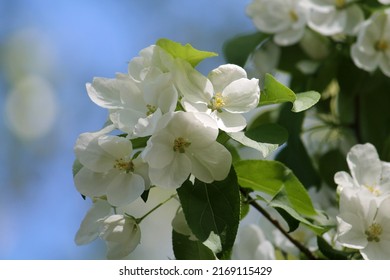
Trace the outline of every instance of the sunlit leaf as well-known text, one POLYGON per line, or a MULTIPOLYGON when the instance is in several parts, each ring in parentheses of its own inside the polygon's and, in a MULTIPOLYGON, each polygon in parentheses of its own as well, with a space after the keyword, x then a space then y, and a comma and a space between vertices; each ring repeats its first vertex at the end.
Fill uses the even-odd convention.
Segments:
POLYGON ((189 44, 184 45, 184 46, 179 43, 172 41, 168 39, 162 38, 157 41, 156 44, 172 55, 175 58, 180 58, 187 61, 194 67, 198 64, 203 60, 210 57, 218 56, 218 54, 213 52, 203 51, 198 50, 194 48, 189 44))

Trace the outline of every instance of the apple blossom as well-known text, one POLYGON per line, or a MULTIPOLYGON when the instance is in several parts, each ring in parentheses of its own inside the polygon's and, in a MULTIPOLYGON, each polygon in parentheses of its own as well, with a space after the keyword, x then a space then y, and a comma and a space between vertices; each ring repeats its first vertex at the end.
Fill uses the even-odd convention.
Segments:
POLYGON ((279 45, 284 46, 295 44, 303 37, 306 25, 307 16, 306 10, 300 0, 253 0, 248 6, 246 10, 247 14, 253 21, 255 26, 262 32, 267 33, 275 34, 273 38, 274 42, 279 45))
POLYGON ((77 233, 76 234, 75 241, 77 245, 83 245, 91 242, 98 237, 106 241, 107 249, 107 259, 122 259, 131 253, 137 246, 140 242, 141 235, 139 226, 134 218, 125 214, 113 214, 113 208, 104 200, 96 200, 84 218, 77 233))
POLYGON ((359 24, 364 21, 364 14, 360 6, 354 3, 354 0, 306 0, 306 5, 310 11, 308 18, 308 23, 309 27, 323 35, 328 36, 344 33, 348 35, 354 35, 357 31, 356 29, 359 24))
POLYGON ((368 197, 363 193, 356 193, 349 190, 341 192, 340 201, 340 213, 337 217, 338 226, 337 227, 337 240, 342 245, 349 248, 358 249, 362 255, 364 259, 390 259, 390 195, 383 199, 378 206, 375 200, 368 197))
POLYGON ((97 197, 106 196, 109 203, 114 206, 120 206, 128 204, 138 198, 145 190, 149 188, 149 180, 147 176, 147 165, 139 158, 132 158, 133 149, 130 140, 122 137, 107 135, 97 135, 93 133, 85 133, 80 135, 77 141, 74 149, 77 158, 83 166, 77 173, 74 178, 75 185, 79 192, 84 195, 92 198, 97 197))
POLYGON ((228 175, 231 165, 232 160, 231 155, 225 147, 216 141, 218 134, 218 128, 216 122, 209 115, 202 113, 180 112, 175 112, 163 116, 157 125, 156 131, 147 142, 147 146, 142 153, 142 157, 149 165, 149 176, 152 184, 158 186, 166 188, 179 188, 187 179, 191 173, 198 179, 203 182, 210 183, 215 180, 223 180, 228 175))
POLYGON ((362 24, 359 30, 357 41, 351 48, 351 56, 356 66, 367 71, 373 71, 379 67, 384 74, 390 77, 390 8, 385 10, 376 12, 362 24))
POLYGON ((335 181, 338 185, 338 191, 343 192, 346 188, 356 192, 363 192, 370 197, 380 200, 390 194, 390 165, 381 161, 375 148, 372 144, 367 143, 365 144, 358 144, 352 147, 347 156, 347 161, 351 174, 351 175, 344 171, 337 172, 334 177, 335 181))
POLYGON ((258 83, 258 79, 253 78, 249 80, 244 69, 236 65, 230 64, 222 65, 210 72, 207 78, 197 71, 187 63, 179 61, 180 69, 176 74, 176 81, 177 87, 183 96, 181 103, 186 111, 193 112, 205 112, 215 119, 220 129, 227 132, 237 132, 243 130, 246 126, 246 119, 240 114, 248 112, 257 106, 260 98, 260 89, 258 83))

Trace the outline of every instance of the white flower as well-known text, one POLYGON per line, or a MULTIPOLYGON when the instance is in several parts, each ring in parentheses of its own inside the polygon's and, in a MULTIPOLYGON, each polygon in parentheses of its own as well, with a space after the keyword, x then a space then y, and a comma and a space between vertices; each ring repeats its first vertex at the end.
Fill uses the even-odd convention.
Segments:
POLYGON ((191 173, 198 179, 203 182, 210 183, 215 180, 221 180, 225 179, 229 172, 232 160, 231 155, 225 147, 216 141, 218 134, 218 129, 214 120, 208 115, 203 113, 175 112, 176 113, 167 114, 160 120, 156 131, 148 141, 147 146, 142 154, 143 158, 149 165, 149 174, 152 184, 162 187, 169 188, 179 188, 191 173))
POLYGON ((356 66, 367 71, 373 71, 379 67, 384 74, 390 77, 390 9, 386 9, 388 10, 376 12, 367 20, 362 24, 359 30, 357 42, 351 47, 351 56, 356 66))
POLYGON ((92 84, 87 83, 87 90, 90 97, 97 105, 110 110, 110 118, 117 128, 128 133, 130 138, 148 136, 152 134, 159 119, 164 113, 174 111, 176 107, 178 96, 177 90, 174 86, 171 78, 171 74, 163 74, 144 80, 142 84, 138 83, 128 76, 121 74, 116 79, 100 78, 95 78, 92 84))
POLYGON ((385 4, 385 5, 390 4, 390 0, 378 0, 380 3, 385 4))
POLYGON ((93 82, 86 85, 87 91, 89 96, 93 102, 102 107, 110 110, 110 119, 119 129, 129 134, 130 138, 149 136, 153 133, 156 124, 160 117, 165 113, 174 111, 176 107, 178 98, 178 94, 173 81, 172 69, 174 69, 175 64, 172 56, 158 46, 153 45, 140 51, 140 56, 133 58, 128 65, 128 74, 117 74, 116 79, 102 78, 94 78, 93 82))
POLYGON ((93 198, 106 195, 109 203, 115 206, 123 206, 135 200, 142 194, 145 189, 149 188, 149 181, 147 177, 147 165, 139 157, 134 159, 132 157, 133 148, 130 140, 122 137, 107 135, 99 135, 99 133, 84 133, 79 136, 74 149, 77 158, 83 166, 75 176, 74 180, 77 190, 82 194, 93 198))
POLYGON ((359 5, 353 3, 355 0, 308 0, 307 6, 310 10, 308 21, 309 27, 323 35, 329 36, 344 33, 351 35, 355 35, 357 26, 364 20, 364 14, 359 5))
POLYGON ((217 122, 219 128, 227 132, 238 132, 245 128, 246 124, 246 120, 241 114, 249 111, 255 108, 258 104, 260 96, 260 89, 258 83, 258 79, 247 79, 247 75, 244 69, 236 65, 230 64, 223 65, 211 71, 207 78, 197 71, 187 63, 178 61, 182 67, 176 74, 176 83, 179 90, 183 97, 181 102, 186 111, 193 112, 205 112, 214 118, 217 122))
POLYGON ((256 27, 262 32, 267 33, 275 34, 273 39, 276 44, 283 46, 291 45, 297 43, 303 36, 305 30, 307 17, 305 8, 301 4, 303 3, 299 0, 255 0, 249 4, 246 10, 247 14, 253 21, 256 27))
POLYGON ((233 259, 250 260, 275 260, 275 250, 271 242, 267 240, 261 228, 253 224, 248 224, 250 225, 245 226, 239 230, 239 237, 238 242, 234 244, 233 251, 233 259))
POLYGON ((75 243, 78 245, 83 245, 91 242, 96 239, 99 235, 101 226, 101 221, 113 213, 111 205, 104 200, 97 200, 92 206, 85 216, 75 237, 75 243))
POLYGON ((338 191, 343 192, 345 188, 357 192, 362 192, 372 198, 382 199, 390 193, 390 165, 381 161, 374 146, 369 143, 365 144, 358 144, 352 147, 347 156, 347 161, 351 174, 351 175, 343 171, 336 173, 334 178, 336 183, 338 184, 338 191))
POLYGON ((344 246, 349 248, 358 249, 365 259, 390 259, 390 196, 387 196, 378 206, 376 201, 366 196, 362 193, 356 193, 349 191, 342 191, 340 199, 340 213, 337 217, 338 224, 337 231, 337 240, 344 246))
POLYGON ((75 237, 75 241, 77 245, 83 245, 91 242, 98 237, 106 241, 107 249, 108 247, 107 258, 110 259, 122 259, 131 253, 137 246, 140 242, 141 235, 139 227, 134 218, 127 215, 119 214, 113 214, 112 207, 104 200, 97 200, 92 206, 85 216, 75 237))
POLYGON ((117 215, 112 215, 106 218, 102 221, 102 227, 101 231, 99 235, 106 243, 108 249, 107 256, 108 259, 121 259, 125 257, 131 253, 138 245, 140 243, 141 235, 140 229, 134 218, 126 215, 122 215, 116 214, 117 215))

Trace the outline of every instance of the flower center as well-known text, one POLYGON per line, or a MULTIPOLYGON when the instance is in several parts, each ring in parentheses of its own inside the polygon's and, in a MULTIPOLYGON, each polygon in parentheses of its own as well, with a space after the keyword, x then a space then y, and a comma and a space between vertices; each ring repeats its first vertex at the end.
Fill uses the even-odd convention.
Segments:
POLYGON ((366 186, 368 185, 364 186, 374 195, 376 196, 380 196, 381 194, 381 192, 379 188, 374 186, 366 186))
POLYGON ((188 148, 191 144, 190 142, 182 137, 179 137, 175 139, 174 142, 173 150, 176 152, 183 153, 185 153, 185 148, 188 148))
POLYGON ((211 101, 211 104, 207 107, 209 108, 213 110, 213 111, 218 110, 216 111, 221 112, 222 107, 225 106, 225 102, 224 101, 221 93, 216 93, 213 97, 211 101))
POLYGON ((373 223, 365 232, 365 233, 367 236, 367 241, 371 242, 372 241, 379 242, 380 240, 380 238, 379 238, 382 233, 383 230, 381 225, 377 223, 373 223))
POLYGON ((289 13, 289 15, 291 19, 293 22, 297 22, 299 18, 298 17, 298 16, 294 10, 290 10, 289 13))
POLYGON ((146 107, 148 111, 146 113, 147 117, 148 116, 154 113, 157 109, 157 107, 149 104, 147 104, 146 107))
POLYGON ((132 161, 126 161, 122 158, 115 160, 114 168, 115 168, 126 173, 133 172, 134 170, 134 165, 132 161))
POLYGON ((375 44, 375 49, 378 51, 382 51, 382 52, 386 51, 389 47, 389 45, 387 41, 382 39, 378 41, 375 44))
POLYGON ((342 7, 343 9, 346 4, 346 0, 335 0, 335 2, 336 8, 341 9, 342 7))

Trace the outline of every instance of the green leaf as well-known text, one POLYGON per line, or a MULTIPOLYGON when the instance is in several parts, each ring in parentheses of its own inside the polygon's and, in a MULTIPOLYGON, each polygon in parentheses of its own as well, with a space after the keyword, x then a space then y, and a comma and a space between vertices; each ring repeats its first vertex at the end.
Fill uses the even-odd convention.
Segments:
POLYGON ((300 112, 308 109, 318 102, 319 101, 321 96, 318 92, 314 91, 306 91, 308 92, 304 92, 296 94, 296 99, 293 103, 293 106, 292 111, 295 112, 300 112))
POLYGON ((264 87, 261 92, 259 105, 265 105, 289 102, 293 103, 292 112, 300 112, 306 110, 311 107, 319 101, 321 96, 318 92, 314 91, 309 91, 295 94, 291 89, 284 85, 271 75, 267 73, 265 76, 264 87))
POLYGON ((247 137, 244 132, 232 132, 227 134, 234 140, 245 146, 255 149, 261 152, 263 157, 267 157, 267 156, 278 148, 278 145, 276 144, 263 143, 255 141, 247 137))
POLYGON ((322 237, 318 236, 317 237, 317 241, 318 247, 321 253, 326 257, 331 260, 345 260, 349 259, 350 253, 336 250, 325 241, 322 237))
POLYGON ((301 215, 310 216, 315 216, 317 213, 313 206, 312 202, 306 190, 291 170, 281 163, 276 161, 260 160, 246 160, 237 162, 234 166, 237 173, 238 181, 241 186, 266 193, 272 197, 275 197, 282 189, 285 193, 285 196, 291 208, 301 215))
POLYGON ((222 249, 218 256, 226 256, 231 250, 234 243, 237 232, 240 216, 240 197, 239 188, 237 182, 237 178, 233 168, 232 168, 227 178, 222 181, 215 181, 211 183, 205 183, 195 179, 194 185, 190 181, 186 181, 177 191, 180 199, 187 223, 194 235, 202 242, 208 239, 212 233, 218 235, 221 241, 222 249))
POLYGON ((169 53, 175 58, 180 58, 190 63, 194 68, 198 64, 203 60, 210 57, 218 56, 218 54, 213 52, 201 51, 194 48, 189 44, 184 45, 184 46, 179 43, 172 41, 168 39, 162 38, 157 41, 155 44, 162 48, 169 53))
POLYGON ((245 132, 246 136, 253 140, 263 143, 278 144, 278 145, 282 144, 286 142, 288 138, 288 134, 287 130, 283 127, 277 124, 273 123, 265 123, 267 124, 262 124, 255 127, 251 127, 250 129, 245 132))
POLYGON ((253 34, 237 36, 229 40, 224 44, 223 49, 224 55, 227 62, 238 65, 244 67, 247 60, 251 53, 255 50, 258 45, 269 37, 269 35, 258 32, 253 34))
POLYGON ((291 102, 293 103, 296 99, 295 93, 289 88, 280 82, 275 78, 271 75, 267 73, 265 76, 264 86, 261 92, 259 105, 264 105, 281 103, 286 102, 291 102))
POLYGON ((206 246, 199 241, 190 240, 188 236, 183 235, 173 230, 172 233, 172 237, 173 249, 176 259, 181 260, 215 260, 216 258, 213 252, 206 246))
POLYGON ((334 182, 334 176, 336 172, 341 171, 348 171, 348 167, 346 159, 344 155, 337 149, 335 150, 331 150, 326 153, 320 157, 318 162, 319 168, 319 173, 324 180, 327 184, 328 185, 334 188, 338 185, 334 182))
POLYGON ((278 211, 282 216, 288 224, 290 228, 290 232, 294 231, 299 225, 299 223, 303 223, 310 228, 318 234, 320 234, 327 230, 321 226, 315 225, 309 220, 303 216, 299 212, 294 209, 284 188, 282 188, 278 193, 268 204, 270 206, 278 210, 278 211))

